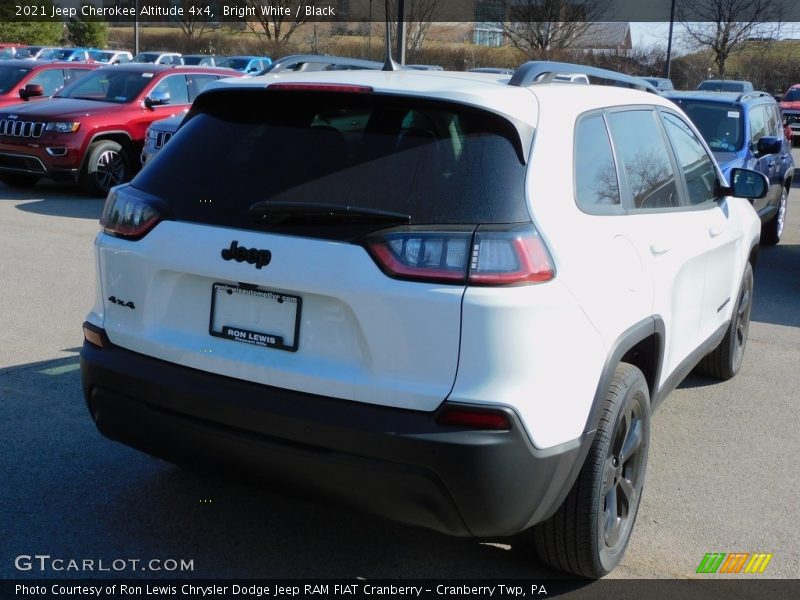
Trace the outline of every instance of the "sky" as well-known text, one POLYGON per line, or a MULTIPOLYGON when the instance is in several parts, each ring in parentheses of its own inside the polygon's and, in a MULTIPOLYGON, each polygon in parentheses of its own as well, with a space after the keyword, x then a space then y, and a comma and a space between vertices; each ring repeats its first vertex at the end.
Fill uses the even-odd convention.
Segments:
MULTIPOLYGON (((632 42, 634 48, 645 48, 653 46, 662 46, 666 49, 669 31, 669 23, 635 22, 631 22, 631 30, 632 42)), ((800 37, 800 23, 783 23, 780 37, 783 39, 800 37)), ((684 53, 688 50, 681 48, 680 38, 683 28, 680 23, 676 23, 674 28, 673 39, 673 50, 678 54, 684 53)))

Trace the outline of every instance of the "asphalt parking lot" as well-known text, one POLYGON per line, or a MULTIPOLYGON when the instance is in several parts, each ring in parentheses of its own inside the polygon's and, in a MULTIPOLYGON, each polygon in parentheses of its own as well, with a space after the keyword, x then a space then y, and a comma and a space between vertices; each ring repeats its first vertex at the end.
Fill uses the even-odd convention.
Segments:
MULTIPOLYGON (((283 496, 264 488, 178 468, 101 438, 87 414, 81 395, 77 354, 82 341, 81 324, 94 296, 93 241, 103 201, 84 198, 73 188, 46 183, 23 192, 0 185, 0 486, 0 578, 93 575, 16 570, 15 556, 42 554, 69 559, 169 559, 193 561, 193 571, 166 573, 171 576, 294 578, 534 578, 554 575, 535 562, 525 538, 481 541, 453 538, 283 496)), ((634 535, 625 559, 612 578, 690 578, 706 552, 773 552, 767 575, 776 578, 800 578, 800 458, 798 406, 800 376, 800 189, 790 195, 787 226, 781 244, 760 254, 749 344, 741 374, 725 384, 690 375, 655 416, 647 484, 634 535)), ((134 569, 121 575, 140 576, 134 569)))

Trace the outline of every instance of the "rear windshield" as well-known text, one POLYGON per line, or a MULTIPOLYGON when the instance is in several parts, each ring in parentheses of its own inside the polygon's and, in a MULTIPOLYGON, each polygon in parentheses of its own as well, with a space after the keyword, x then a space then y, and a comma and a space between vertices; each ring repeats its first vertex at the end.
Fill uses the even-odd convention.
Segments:
POLYGON ((31 69, 30 68, 14 66, 4 66, 0 64, 0 94, 5 93, 14 88, 31 69))
POLYGON ((740 108, 727 104, 719 104, 707 102, 677 101, 682 109, 687 113, 701 133, 712 151, 730 152, 737 151, 742 148, 744 142, 742 113, 740 108))
POLYGON ((743 92, 747 91, 745 88, 745 84, 738 82, 708 81, 700 83, 697 89, 703 91, 732 92, 743 92))
POLYGON ((248 210, 254 202, 271 201, 330 204, 393 212, 411 216, 414 224, 512 223, 530 221, 524 196, 525 167, 517 128, 504 118, 480 109, 450 103, 375 94, 252 90, 237 90, 208 92, 199 98, 178 133, 155 160, 134 179, 133 186, 167 201, 175 219, 257 229, 248 210))

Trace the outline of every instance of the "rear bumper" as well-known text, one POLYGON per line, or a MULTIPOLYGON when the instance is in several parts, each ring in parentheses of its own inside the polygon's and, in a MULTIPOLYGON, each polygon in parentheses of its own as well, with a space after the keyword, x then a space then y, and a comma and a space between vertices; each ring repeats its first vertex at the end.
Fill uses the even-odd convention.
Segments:
POLYGON ((515 412, 507 411, 512 423, 511 431, 478 431, 436 425, 435 414, 369 405, 291 391, 215 375, 154 359, 112 345, 103 332, 103 349, 85 342, 81 353, 81 373, 86 402, 99 430, 107 437, 169 461, 221 467, 244 475, 273 490, 301 493, 380 516, 458 536, 509 536, 549 517, 560 505, 579 471, 592 440, 592 434, 544 452, 533 447, 515 412))

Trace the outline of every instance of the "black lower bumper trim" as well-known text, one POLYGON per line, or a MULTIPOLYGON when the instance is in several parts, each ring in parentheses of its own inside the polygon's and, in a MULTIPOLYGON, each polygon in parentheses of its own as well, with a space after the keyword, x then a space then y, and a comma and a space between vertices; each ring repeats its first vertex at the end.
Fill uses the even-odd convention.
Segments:
POLYGON ((550 516, 558 508, 576 477, 591 442, 591 434, 545 452, 534 448, 514 411, 507 411, 513 427, 508 431, 479 431, 436 425, 434 413, 383 407, 306 394, 234 379, 172 364, 117 347, 105 337, 102 349, 85 341, 81 354, 81 374, 86 401, 99 430, 107 437, 173 462, 211 465, 242 473, 271 489, 298 492, 395 520, 461 536, 497 536, 514 534, 550 516))

